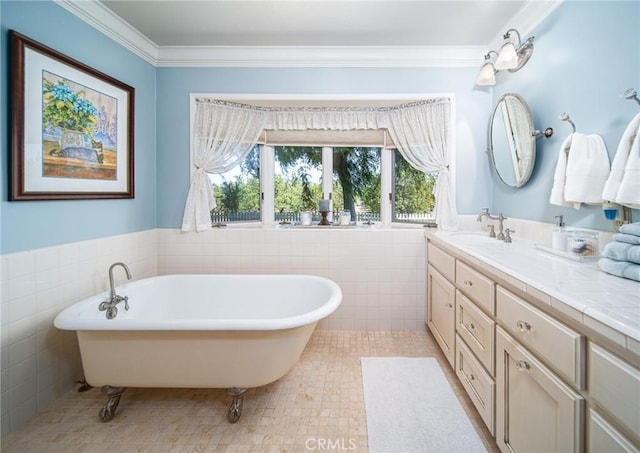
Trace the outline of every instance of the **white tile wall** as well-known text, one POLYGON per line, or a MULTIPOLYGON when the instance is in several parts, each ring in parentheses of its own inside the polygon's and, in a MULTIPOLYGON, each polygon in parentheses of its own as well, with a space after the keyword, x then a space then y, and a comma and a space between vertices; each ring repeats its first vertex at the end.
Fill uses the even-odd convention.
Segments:
POLYGON ((213 229, 202 233, 185 233, 172 229, 158 230, 158 274, 191 273, 244 273, 311 274, 327 277, 339 284, 343 292, 343 302, 335 312, 319 324, 319 328, 335 330, 413 330, 424 329, 424 233, 423 229, 369 230, 273 229, 213 229))
MULTIPOLYGON (((157 275, 157 260, 156 229, 141 232, 4 255, 1 258, 0 367, 1 431, 3 435, 15 430, 74 386, 75 381, 83 377, 75 332, 61 331, 53 327, 53 319, 63 308, 87 296, 108 290, 108 267, 115 261, 126 262, 135 279, 157 275)), ((116 282, 122 282, 126 276, 115 273, 116 282)))
MULTIPOLYGON (((343 330, 424 330, 424 233, 422 229, 366 230, 278 229, 274 230, 229 228, 197 233, 184 233, 177 229, 159 229, 4 255, 1 262, 0 363, 1 410, 0 415, 2 435, 15 430, 64 393, 71 389, 82 374, 75 333, 53 328, 53 320, 62 309, 76 301, 108 289, 108 268, 114 261, 123 261, 129 266, 135 279, 173 273, 305 273, 329 277, 341 286, 344 300, 336 312, 319 324, 320 329, 343 330)), ((115 272, 116 283, 122 283, 125 277, 123 272, 115 272)))

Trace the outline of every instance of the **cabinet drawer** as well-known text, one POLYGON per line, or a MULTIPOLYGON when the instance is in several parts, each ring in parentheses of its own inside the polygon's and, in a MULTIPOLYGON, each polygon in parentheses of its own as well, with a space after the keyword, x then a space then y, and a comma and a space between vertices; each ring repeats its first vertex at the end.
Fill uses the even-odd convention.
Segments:
POLYGON ((584 389, 583 359, 584 355, 584 337, 526 302, 498 285, 496 292, 497 308, 497 317, 500 323, 524 345, 537 353, 539 357, 555 368, 566 378, 575 384, 578 388, 584 389))
POLYGON ((465 296, 460 291, 456 291, 456 331, 475 355, 489 373, 493 376, 495 375, 494 366, 494 355, 495 323, 490 317, 485 314, 477 307, 465 296))
POLYGON ((594 453, 640 453, 640 450, 633 445, 630 440, 626 438, 595 411, 592 409, 588 411, 587 431, 588 429, 587 446, 587 451, 594 453))
POLYGON ((488 313, 495 314, 494 289, 495 285, 493 281, 473 269, 464 263, 458 260, 456 264, 455 282, 457 287, 466 295, 479 306, 488 313))
POLYGON ((617 420, 633 432, 636 436, 640 437, 640 371, 631 365, 593 343, 589 343, 588 372, 588 389, 590 397, 597 402, 617 420))
POLYGON ((429 264, 436 268, 445 278, 454 283, 455 273, 455 258, 436 246, 429 242, 427 248, 428 260, 429 264))
POLYGON ((456 374, 477 410, 484 423, 490 431, 492 436, 495 435, 495 425, 494 406, 496 390, 496 385, 493 379, 482 367, 466 344, 460 338, 460 336, 456 336, 456 374))

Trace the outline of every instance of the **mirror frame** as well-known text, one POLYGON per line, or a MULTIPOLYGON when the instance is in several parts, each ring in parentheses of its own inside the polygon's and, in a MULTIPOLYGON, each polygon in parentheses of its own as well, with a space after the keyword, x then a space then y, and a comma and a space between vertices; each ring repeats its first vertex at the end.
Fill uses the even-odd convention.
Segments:
POLYGON ((534 131, 534 126, 531 112, 526 102, 523 97, 515 93, 505 93, 498 101, 491 115, 488 134, 488 150, 491 156, 491 160, 492 166, 499 179, 507 186, 515 188, 519 188, 523 186, 529 181, 535 165, 536 151, 536 139, 534 131), (499 173, 496 163, 495 152, 493 144, 493 133, 494 121, 496 114, 502 103, 506 98, 513 98, 519 102, 525 110, 527 114, 526 116, 527 120, 531 143, 529 149, 531 155, 530 164, 526 171, 519 180, 514 184, 506 181, 504 176, 499 173))

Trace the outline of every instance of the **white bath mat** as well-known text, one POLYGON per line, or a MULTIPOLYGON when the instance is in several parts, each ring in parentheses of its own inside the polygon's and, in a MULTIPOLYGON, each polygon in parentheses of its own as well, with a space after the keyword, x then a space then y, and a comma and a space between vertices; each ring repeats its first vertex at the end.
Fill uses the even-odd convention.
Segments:
POLYGON ((370 453, 400 453, 427 452, 432 453, 457 452, 487 452, 435 358, 373 357, 361 357, 369 449, 370 453))

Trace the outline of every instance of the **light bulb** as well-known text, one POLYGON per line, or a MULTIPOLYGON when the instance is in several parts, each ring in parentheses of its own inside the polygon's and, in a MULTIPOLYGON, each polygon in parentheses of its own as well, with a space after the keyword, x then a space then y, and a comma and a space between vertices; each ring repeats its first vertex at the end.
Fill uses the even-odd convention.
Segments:
POLYGON ((495 63, 495 68, 499 70, 503 70, 516 68, 518 64, 518 56, 514 44, 510 42, 506 42, 502 47, 499 53, 495 63))
POLYGON ((476 80, 476 84, 480 86, 491 86, 496 84, 495 73, 495 69, 493 63, 487 61, 482 67, 480 71, 476 80))

